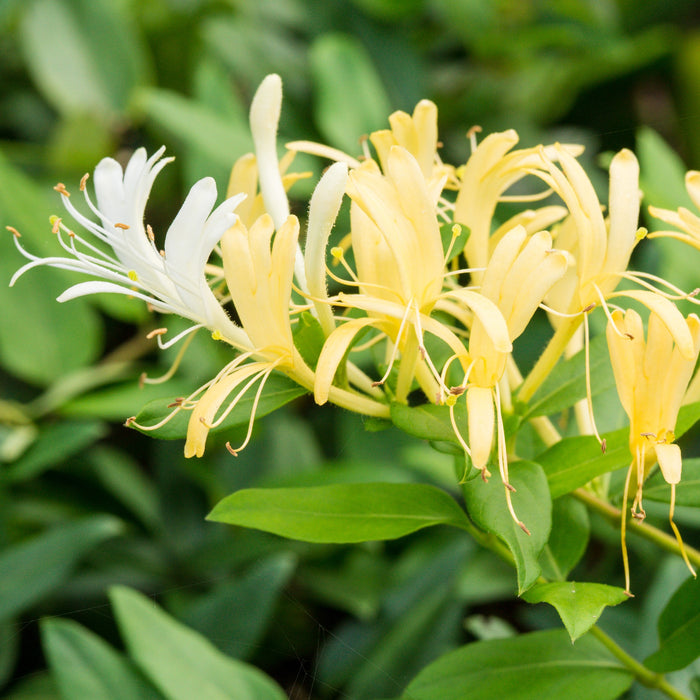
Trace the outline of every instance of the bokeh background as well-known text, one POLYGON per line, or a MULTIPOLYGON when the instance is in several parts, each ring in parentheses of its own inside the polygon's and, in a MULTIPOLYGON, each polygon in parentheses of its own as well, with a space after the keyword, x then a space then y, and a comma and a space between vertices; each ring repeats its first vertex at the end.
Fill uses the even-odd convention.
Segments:
MULTIPOLYGON (((138 377, 165 373, 178 351, 157 352, 145 333, 161 324, 140 303, 115 295, 56 304, 55 298, 73 279, 70 274, 44 268, 30 272, 11 289, 3 287, 23 261, 6 231, 0 245, 0 697, 16 700, 66 698, 87 671, 71 653, 99 637, 117 651, 125 644, 106 593, 114 585, 134 587, 228 655, 253 664, 276 680, 291 698, 394 698, 422 666, 463 642, 558 625, 554 612, 517 601, 513 571, 458 533, 436 528, 393 542, 340 547, 304 544, 204 521, 213 504, 235 489, 259 485, 303 485, 345 481, 426 481, 455 490, 450 459, 392 429, 373 433, 358 417, 326 407, 320 412, 306 396, 259 422, 254 443, 235 460, 222 446, 232 435, 211 439, 204 459, 184 460, 181 441, 157 442, 121 425, 152 398, 186 395, 229 360, 222 346, 197 337, 169 383, 139 388, 138 377)), ((52 185, 61 180, 70 189, 107 154, 125 160, 135 147, 166 148, 177 160, 160 175, 149 202, 148 219, 162 232, 196 178, 214 174, 223 194, 232 162, 252 147, 247 122, 247 108, 258 83, 270 71, 282 75, 285 93, 279 140, 318 139, 356 155, 362 135, 384 126, 391 110, 410 110, 424 96, 438 103, 444 160, 460 164, 468 157, 467 129, 478 124, 487 132, 515 127, 524 146, 557 140, 585 143, 585 161, 605 198, 605 154, 626 146, 638 152, 649 201, 673 208, 685 202, 682 171, 700 165, 700 8, 689 0, 64 0, 0 0, 0 223, 20 230, 25 248, 41 256, 58 252, 48 219, 62 208, 52 185)), ((638 599, 606 613, 602 621, 640 658, 654 649, 656 615, 685 573, 682 565, 635 541, 632 558, 645 564, 638 599)), ((616 531, 593 520, 591 545, 580 568, 586 579, 619 584, 621 572, 616 531)), ((657 258, 642 262, 689 290, 698 285, 698 270, 673 246, 659 245, 657 258)), ((316 175, 296 185, 290 194, 300 217, 322 164, 299 158, 316 175)), ((698 543, 698 516, 681 512, 678 517, 688 541, 698 543)), ((137 674, 133 689, 120 697, 163 697, 137 674)), ((654 698, 653 692, 635 688, 633 698, 654 698)))

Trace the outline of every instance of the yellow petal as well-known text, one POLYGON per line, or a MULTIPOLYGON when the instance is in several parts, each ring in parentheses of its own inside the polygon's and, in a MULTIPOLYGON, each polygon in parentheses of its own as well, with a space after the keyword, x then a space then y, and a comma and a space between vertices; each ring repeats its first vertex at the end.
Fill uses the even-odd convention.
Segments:
POLYGON ((661 472, 666 482, 670 484, 678 484, 681 478, 682 460, 680 447, 676 444, 654 443, 654 447, 661 472))
POLYGON ((467 390, 467 403, 469 434, 469 440, 472 462, 477 469, 482 469, 486 467, 492 448, 495 423, 494 404, 493 400, 492 389, 471 385, 467 390))

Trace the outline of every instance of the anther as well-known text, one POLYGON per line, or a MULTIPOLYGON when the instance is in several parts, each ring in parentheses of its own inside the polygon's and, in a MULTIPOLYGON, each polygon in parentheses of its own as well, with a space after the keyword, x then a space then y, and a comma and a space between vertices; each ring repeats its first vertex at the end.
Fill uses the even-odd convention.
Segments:
POLYGON ((52 224, 52 233, 56 235, 59 233, 60 227, 62 220, 61 218, 56 216, 52 216, 50 220, 52 224))
POLYGON ((85 191, 87 181, 89 177, 89 173, 85 173, 81 179, 80 182, 80 191, 83 192, 85 191))
POLYGON ((504 485, 506 489, 513 493, 517 491, 516 490, 510 483, 506 482, 504 482, 504 485))
POLYGON ((582 313, 587 313, 591 311, 596 308, 596 303, 594 302, 590 304, 582 310, 582 313))
POLYGON ((127 230, 131 227, 127 224, 123 223, 115 223, 113 227, 118 228, 123 230, 127 230))
POLYGON ((149 340, 157 336, 159 336, 163 335, 167 332, 167 328, 162 328, 154 329, 147 334, 146 337, 149 340))
POLYGON ((167 405, 167 408, 174 408, 182 406, 184 402, 184 397, 177 397, 171 404, 167 405))
POLYGON ((127 418, 124 424, 124 427, 131 427, 132 423, 135 422, 136 416, 132 416, 128 418, 127 418))
POLYGON ((525 526, 525 525, 522 521, 518 521, 518 525, 529 537, 531 534, 530 530, 525 526))
POLYGON ((600 442, 602 454, 605 454, 607 449, 607 443, 606 439, 602 439, 601 444, 600 442))
POLYGON ((234 457, 238 457, 238 451, 231 447, 230 442, 227 441, 225 445, 227 449, 234 457))
POLYGON ((147 224, 146 227, 147 234, 150 241, 153 242, 155 241, 155 236, 152 228, 150 224, 147 224))
POLYGON ((67 197, 70 197, 70 193, 68 192, 64 183, 59 182, 55 185, 53 189, 63 195, 67 197))
POLYGON ((21 235, 17 229, 11 226, 6 226, 6 230, 8 230, 14 236, 17 238, 21 238, 21 235))

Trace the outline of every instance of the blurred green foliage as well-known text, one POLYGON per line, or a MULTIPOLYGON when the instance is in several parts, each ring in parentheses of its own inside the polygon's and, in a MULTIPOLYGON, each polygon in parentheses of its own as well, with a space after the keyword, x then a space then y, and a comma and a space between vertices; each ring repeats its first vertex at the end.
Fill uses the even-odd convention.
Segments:
MULTIPOLYGON (((289 542, 273 535, 206 522, 203 518, 221 498, 240 487, 425 482, 454 490, 452 455, 438 453, 394 429, 368 433, 357 417, 332 410, 317 411, 305 397, 261 421, 253 444, 235 460, 213 439, 203 459, 185 461, 181 442, 155 442, 119 425, 147 403, 195 388, 227 362, 223 349, 196 337, 174 379, 162 385, 137 386, 140 373, 157 376, 168 370, 176 351, 157 353, 145 336, 155 323, 138 302, 124 298, 80 299, 59 306, 53 299, 73 278, 71 273, 46 269, 0 291, 0 677, 3 698, 185 698, 207 678, 250 685, 253 698, 367 698, 399 696, 422 667, 465 641, 552 626, 551 610, 514 600, 517 584, 512 570, 454 530, 441 527, 418 531, 396 542, 335 545, 289 542), (167 614, 124 586, 139 590, 155 599, 167 614), (148 652, 168 639, 167 657, 148 652)), ((645 188, 659 207, 683 202, 682 165, 658 137, 670 142, 689 166, 700 166, 700 31, 696 3, 684 0, 260 0, 3 0, 0 11, 0 223, 20 230, 26 249, 45 256, 55 249, 47 217, 61 208, 52 187, 59 179, 71 190, 101 157, 164 144, 178 159, 160 179, 148 206, 167 222, 196 178, 214 173, 222 193, 233 160, 251 148, 246 105, 267 72, 280 72, 286 89, 280 140, 316 138, 357 153, 361 136, 383 125, 391 109, 411 109, 422 96, 438 103, 444 151, 457 162, 467 157, 467 128, 516 128, 524 141, 578 140, 592 152, 638 144, 645 188)), ((632 555, 649 573, 637 582, 646 602, 610 609, 602 619, 637 656, 656 650, 655 619, 686 573, 643 542, 631 540, 632 555)), ((591 537, 598 541, 579 565, 590 581, 621 582, 615 531, 559 505, 555 514, 576 533, 549 565, 574 566, 563 554, 591 537)), ((0 238, 0 278, 6 283, 22 262, 8 234, 0 238)), ((671 244, 654 264, 659 272, 688 267, 671 244)), ((699 541, 697 514, 677 514, 691 543, 699 541)), ((694 288, 698 273, 689 269, 679 285, 694 288)), ((508 660, 518 649, 490 646, 508 660)), ((652 698, 650 691, 634 687, 631 698, 652 698)), ((695 615, 692 595, 683 588, 685 606, 695 615)), ((418 691, 429 676, 419 676, 409 689, 418 691)), ((197 697, 228 697, 215 688, 197 697)), ((682 682, 691 688, 692 670, 682 682)))

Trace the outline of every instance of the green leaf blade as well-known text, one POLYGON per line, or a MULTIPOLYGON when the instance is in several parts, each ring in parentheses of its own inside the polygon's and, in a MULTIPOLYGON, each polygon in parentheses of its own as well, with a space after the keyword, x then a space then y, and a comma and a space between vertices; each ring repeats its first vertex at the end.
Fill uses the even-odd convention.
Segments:
POLYGON ((515 489, 511 497, 516 514, 532 534, 527 535, 514 520, 507 507, 504 487, 499 478, 493 477, 485 484, 481 478, 466 482, 463 486, 467 512, 473 521, 482 529, 499 537, 510 549, 517 567, 519 592, 526 590, 535 582, 541 571, 538 559, 549 537, 551 526, 552 505, 545 474, 539 464, 523 461, 510 464, 510 483, 515 489))
POLYGON ((597 622, 605 607, 617 605, 629 598, 623 589, 603 584, 580 582, 562 581, 536 585, 521 596, 529 603, 535 603, 546 602, 556 608, 573 643, 584 634, 597 622))
POLYGON ((249 489, 236 492, 222 500, 208 516, 209 520, 259 529, 293 539, 319 543, 350 543, 398 538, 424 528, 441 524, 463 527, 468 526, 465 514, 448 494, 435 487, 422 484, 384 483, 361 483, 357 484, 336 484, 325 486, 303 488, 249 489))
POLYGON ((511 638, 479 642, 467 645, 443 656, 423 670, 408 686, 403 696, 403 700, 465 700, 492 700, 497 697, 512 700, 541 700, 545 698, 565 698, 569 700, 615 700, 632 684, 633 675, 618 663, 597 640, 586 636, 572 646, 564 629, 526 634, 511 638))

